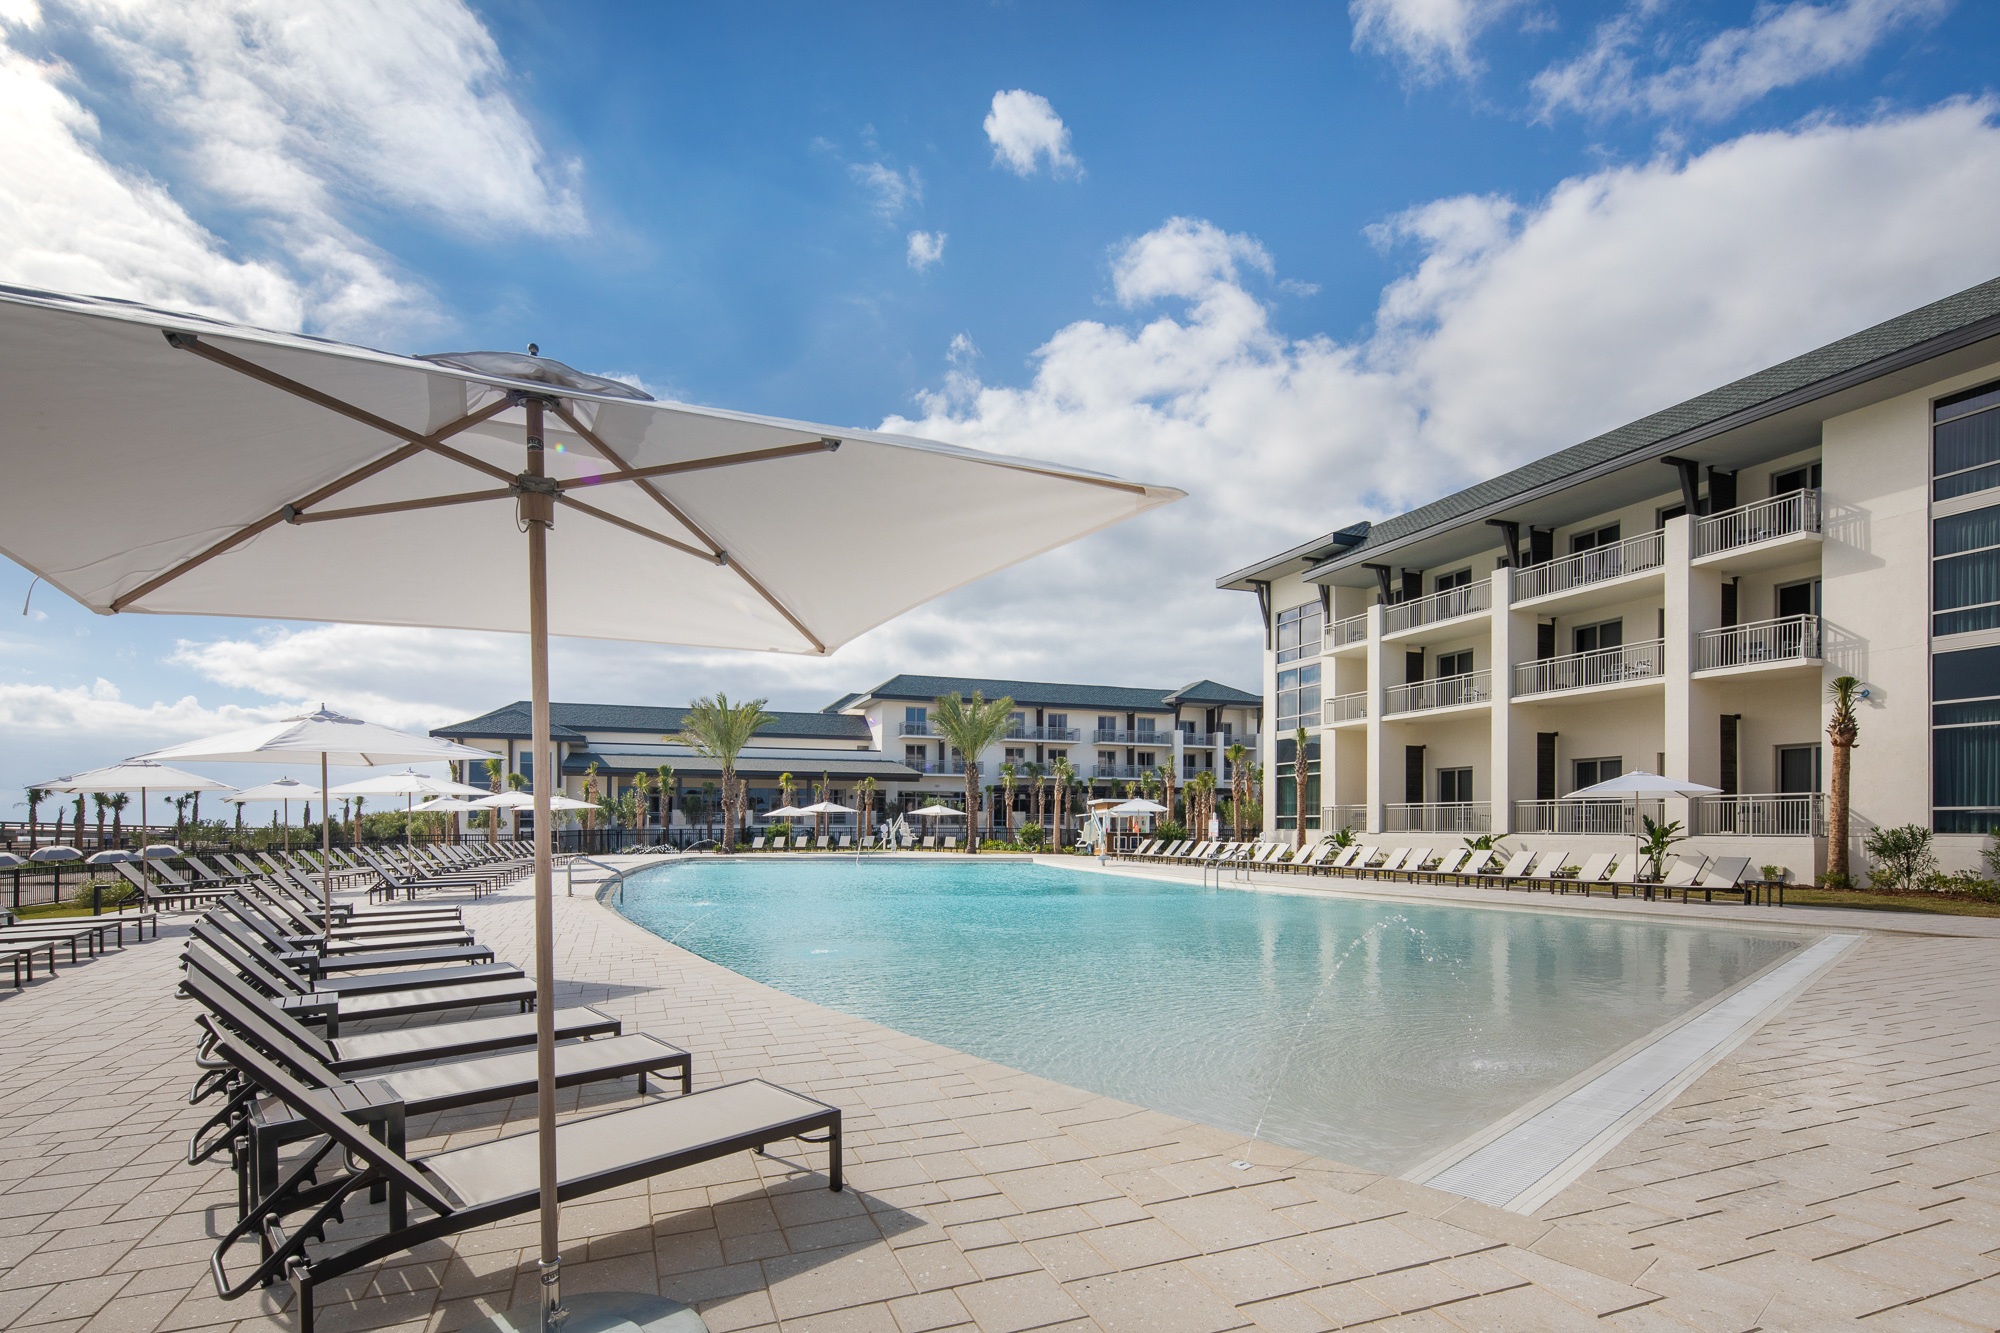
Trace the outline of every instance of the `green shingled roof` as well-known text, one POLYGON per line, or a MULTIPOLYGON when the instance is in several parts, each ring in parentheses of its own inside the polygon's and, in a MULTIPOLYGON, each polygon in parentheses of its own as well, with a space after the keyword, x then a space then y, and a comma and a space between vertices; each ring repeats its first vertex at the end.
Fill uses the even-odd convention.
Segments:
POLYGON ((869 697, 927 702, 955 693, 968 697, 976 691, 988 699, 1005 696, 1022 705, 1127 710, 1170 710, 1178 701, 1259 705, 1261 697, 1209 681, 1198 681, 1178 691, 1158 689, 922 675, 897 675, 861 695, 848 697, 845 704, 869 697))
MULTIPOLYGON (((563 703, 550 703, 553 740, 582 741, 586 732, 624 732, 663 735, 678 733, 687 708, 563 703)), ((872 740, 864 718, 824 713, 775 712, 776 722, 757 733, 760 741, 769 738, 833 738, 865 745, 872 740)), ((431 735, 449 738, 527 739, 531 735, 530 703, 519 700, 481 716, 432 730, 431 735)))
MULTIPOLYGON (((2000 278, 1996 278, 1690 399, 1370 527, 1358 543, 1320 558, 1318 567, 1349 564, 1429 530, 1446 528, 1550 487, 1573 483, 1597 472, 1657 457, 1739 423, 1740 418, 1778 411, 2000 333, 2000 278)), ((1311 552, 1313 542, 1218 579, 1218 587, 1254 576, 1311 552)))

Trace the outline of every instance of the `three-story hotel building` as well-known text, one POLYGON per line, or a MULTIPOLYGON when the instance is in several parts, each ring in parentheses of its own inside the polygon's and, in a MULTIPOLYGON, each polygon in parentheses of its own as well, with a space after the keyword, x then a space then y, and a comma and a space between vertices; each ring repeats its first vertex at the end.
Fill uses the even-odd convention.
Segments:
POLYGON ((1589 849, 1629 845, 1629 808, 1565 797, 1618 773, 1640 768, 1716 788, 1722 793, 1641 807, 1682 823, 1700 850, 1741 853, 1808 879, 1825 865, 1828 681, 1851 674, 1865 685, 1852 785, 1855 855, 1870 828, 1916 823, 1932 829, 1945 868, 1971 867, 2000 821, 2000 279, 1840 340, 1387 521, 1352 525, 1225 576, 1217 584, 1257 595, 1265 620, 1267 827, 1329 832, 1343 826, 1408 845, 1454 846, 1477 833, 1506 834, 1511 845, 1589 849), (1294 736, 1307 732, 1302 774, 1294 736))

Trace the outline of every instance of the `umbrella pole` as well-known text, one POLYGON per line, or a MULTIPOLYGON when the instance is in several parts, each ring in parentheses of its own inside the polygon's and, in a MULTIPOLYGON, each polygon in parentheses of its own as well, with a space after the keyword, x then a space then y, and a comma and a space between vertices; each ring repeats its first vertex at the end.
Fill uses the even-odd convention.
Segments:
POLYGON ((322 784, 322 867, 321 874, 323 905, 323 926, 330 945, 332 912, 331 857, 330 785, 328 775, 328 754, 322 750, 320 757, 322 784))
MULTIPOLYGON (((537 1099, 542 1329, 558 1330, 566 1314, 561 1301, 560 1278, 558 1177, 556 1147, 554 955, 549 783, 545 780, 535 783, 533 845, 537 1044, 537 1099)), ((522 489, 519 502, 527 536, 531 690, 531 738, 534 765, 544 766, 550 744, 550 697, 548 662, 547 537, 553 518, 554 496, 543 491, 522 489)), ((524 400, 527 464, 523 480, 543 477, 543 400, 529 397, 524 400)))

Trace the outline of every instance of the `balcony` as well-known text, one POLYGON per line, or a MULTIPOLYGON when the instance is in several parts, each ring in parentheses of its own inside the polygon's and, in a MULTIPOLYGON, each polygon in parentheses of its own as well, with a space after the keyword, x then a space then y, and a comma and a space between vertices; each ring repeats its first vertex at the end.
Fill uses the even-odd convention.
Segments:
POLYGON ((1514 832, 1524 834, 1635 836, 1643 829, 1643 819, 1650 817, 1659 823, 1664 817, 1664 801, 1653 799, 1635 803, 1624 801, 1571 800, 1514 801, 1514 832))
MULTIPOLYGON (((1225 749, 1231 745, 1241 743, 1253 748, 1257 739, 1255 733, 1237 734, 1229 732, 1203 733, 1188 732, 1182 735, 1183 748, 1221 748, 1225 749)), ((1172 733, 1166 733, 1170 738, 1172 733)))
POLYGON ((1337 696, 1324 701, 1322 724, 1328 726, 1365 721, 1367 714, 1367 691, 1361 691, 1337 696))
POLYGON ((927 721, 921 722, 904 721, 899 726, 898 734, 902 736, 916 736, 923 737, 936 735, 927 721))
POLYGON ((1513 681, 1515 697, 1554 694, 1658 681, 1664 673, 1664 642, 1655 640, 1551 658, 1515 665, 1513 681))
POLYGON ((1333 622, 1326 627, 1322 647, 1322 653, 1331 653, 1347 647, 1365 643, 1367 639, 1367 617, 1364 613, 1333 622))
POLYGON ((1515 571, 1511 595, 1516 603, 1573 594, 1664 568, 1664 532, 1655 530, 1609 545, 1515 571))
POLYGON ((1388 606, 1383 611, 1383 633, 1385 637, 1488 611, 1491 605, 1491 582, 1477 581, 1428 596, 1388 606))
POLYGON ((1003 739, 1059 743, 1073 743, 1080 739, 1080 730, 1075 728, 1035 727, 1021 727, 1008 730, 1003 739))
POLYGON ((1819 616, 1800 615, 1704 631, 1697 634, 1692 671, 1699 673, 1715 671, 1741 671, 1772 667, 1819 666, 1821 658, 1821 629, 1819 616))
POLYGON ((1138 731, 1096 730, 1091 733, 1091 741, 1100 744, 1120 744, 1141 745, 1156 748, 1171 748, 1174 732, 1167 730, 1142 730, 1138 731))
POLYGON ((1470 834, 1489 832, 1491 828, 1490 802, 1463 802, 1459 803, 1411 803, 1386 805, 1384 833, 1437 833, 1470 834))
POLYGON ((1818 793, 1695 797, 1692 802, 1693 833, 1698 836, 1793 837, 1825 836, 1825 797, 1818 793))
POLYGON ((1321 827, 1323 831, 1336 832, 1344 828, 1350 828, 1358 831, 1364 829, 1367 821, 1367 806, 1360 804, 1343 804, 1322 807, 1321 827))
MULTIPOLYGON (((943 761, 932 759, 920 762, 905 761, 905 766, 927 776, 965 776, 967 772, 967 764, 962 760, 943 761)), ((974 768, 974 772, 984 776, 985 766, 980 765, 974 768)))
POLYGON ((1491 703, 1491 671, 1481 670, 1460 675, 1449 676, 1392 687, 1384 691, 1384 717, 1491 703))
POLYGON ((1732 568, 1750 569, 1787 563, 1800 556, 1799 546, 1820 543, 1822 527, 1821 492, 1815 488, 1787 493, 1696 520, 1693 534, 1692 563, 1702 564, 1727 563, 1732 568))
POLYGON ((1160 766, 1152 766, 1117 764, 1102 764, 1092 766, 1087 773, 1092 780, 1139 780, 1159 772, 1160 766))

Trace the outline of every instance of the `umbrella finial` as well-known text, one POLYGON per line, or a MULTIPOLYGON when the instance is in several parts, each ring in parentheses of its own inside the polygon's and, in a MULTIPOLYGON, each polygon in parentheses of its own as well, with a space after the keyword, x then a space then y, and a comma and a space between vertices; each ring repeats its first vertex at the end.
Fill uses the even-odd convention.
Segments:
POLYGON ((527 346, 527 351, 530 356, 539 356, 539 345, 531 341, 527 346))

